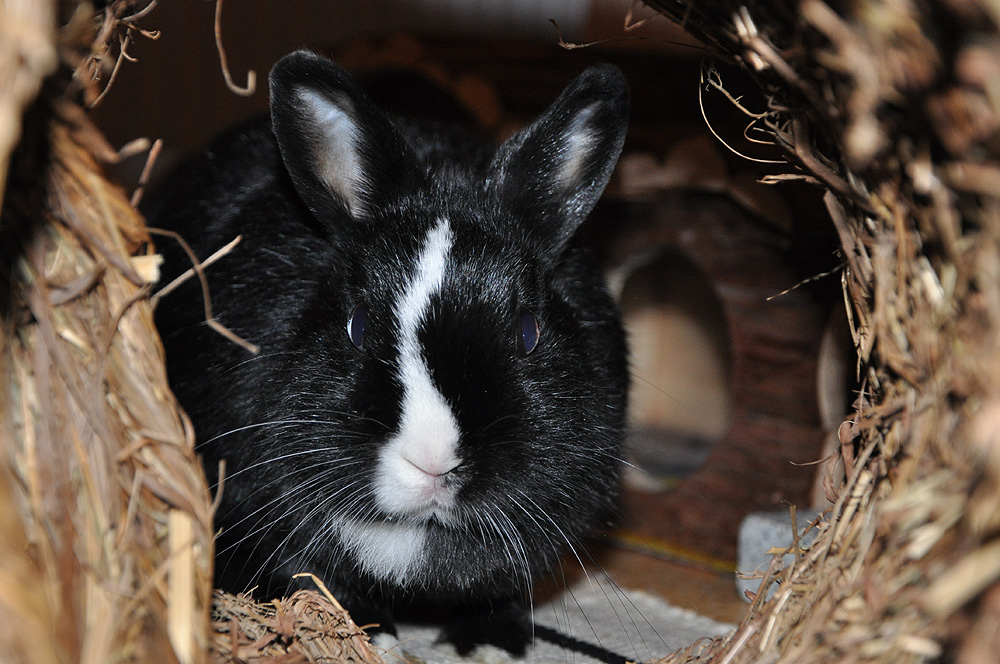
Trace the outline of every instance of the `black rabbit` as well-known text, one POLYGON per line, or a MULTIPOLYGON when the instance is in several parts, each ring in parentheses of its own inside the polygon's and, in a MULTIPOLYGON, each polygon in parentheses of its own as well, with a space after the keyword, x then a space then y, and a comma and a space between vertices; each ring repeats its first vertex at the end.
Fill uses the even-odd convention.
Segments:
MULTIPOLYGON (((208 153, 179 173, 149 213, 151 224, 180 232, 202 259, 240 234, 244 238, 236 250, 206 270, 218 321, 261 348, 255 356, 205 325, 200 291, 193 280, 160 302, 157 313, 173 387, 195 425, 209 481, 217 484, 219 461, 227 463, 217 516, 216 583, 235 592, 256 586, 258 595, 286 592, 295 572, 313 572, 322 578, 359 624, 375 623, 392 635, 394 615, 414 609, 443 614, 446 635, 463 653, 485 642, 522 654, 531 632, 520 603, 536 577, 553 567, 559 556, 612 517, 617 495, 628 383, 625 343, 616 307, 573 235, 602 193, 622 148, 626 127, 627 87, 613 66, 594 67, 581 74, 540 118, 498 147, 470 139, 460 131, 391 118, 378 110, 343 69, 318 55, 300 50, 283 58, 270 73, 271 122, 254 122, 222 137, 208 153)), ((174 243, 163 241, 169 271, 179 272, 190 264, 174 243)))

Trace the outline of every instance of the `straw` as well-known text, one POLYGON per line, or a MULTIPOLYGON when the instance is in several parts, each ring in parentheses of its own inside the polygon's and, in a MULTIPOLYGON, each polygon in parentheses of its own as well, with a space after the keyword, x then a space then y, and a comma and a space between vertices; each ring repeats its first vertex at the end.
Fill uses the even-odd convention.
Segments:
POLYGON ((835 10, 819 0, 791 3, 649 0, 649 4, 687 28, 718 57, 744 66, 768 97, 769 110, 753 120, 787 156, 786 175, 818 183, 827 190, 825 202, 842 244, 844 294, 859 359, 861 392, 840 433, 848 480, 834 490, 838 502, 819 524, 817 540, 783 570, 779 562, 762 585, 778 584, 772 600, 756 602, 736 633, 693 652, 677 652, 668 662, 925 662, 947 657, 968 664, 996 660, 1000 611, 1000 359, 1000 89, 1000 53, 995 6, 987 2, 882 3, 865 0, 835 10))

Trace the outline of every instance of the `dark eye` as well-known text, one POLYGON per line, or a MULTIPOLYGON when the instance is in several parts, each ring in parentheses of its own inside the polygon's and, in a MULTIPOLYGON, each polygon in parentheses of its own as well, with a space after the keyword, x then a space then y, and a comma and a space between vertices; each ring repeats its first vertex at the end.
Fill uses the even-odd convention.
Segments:
POLYGON ((518 348, 519 352, 522 356, 526 356, 532 352, 536 347, 539 340, 540 331, 538 321, 532 312, 526 309, 522 309, 519 316, 519 339, 518 348))
POLYGON ((354 346, 360 350, 364 349, 364 340, 368 314, 368 308, 366 303, 363 302, 356 305, 352 311, 347 322, 347 332, 350 339, 354 346))

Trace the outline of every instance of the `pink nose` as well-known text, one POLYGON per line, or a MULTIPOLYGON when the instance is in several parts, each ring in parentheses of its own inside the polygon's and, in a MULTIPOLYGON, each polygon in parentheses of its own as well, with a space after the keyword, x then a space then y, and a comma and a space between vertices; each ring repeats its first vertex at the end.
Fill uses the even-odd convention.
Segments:
POLYGON ((442 460, 425 460, 421 462, 415 462, 407 457, 406 461, 422 472, 432 477, 438 478, 447 475, 455 470, 460 464, 452 460, 440 461, 442 460))

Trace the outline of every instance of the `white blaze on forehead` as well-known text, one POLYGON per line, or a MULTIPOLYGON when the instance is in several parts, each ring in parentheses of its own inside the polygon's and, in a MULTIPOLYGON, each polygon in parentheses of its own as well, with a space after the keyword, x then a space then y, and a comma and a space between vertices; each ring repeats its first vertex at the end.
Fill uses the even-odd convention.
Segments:
POLYGON ((440 291, 453 241, 452 232, 448 220, 442 217, 427 235, 418 258, 415 274, 397 303, 396 312, 399 325, 399 377, 403 388, 399 428, 380 452, 375 484, 376 501, 382 509, 396 515, 428 517, 435 511, 450 508, 453 492, 437 478, 458 466, 457 448, 460 436, 459 426, 449 404, 434 384, 418 338, 420 326, 427 316, 433 296, 440 291))
POLYGON ((431 297, 440 291, 453 241, 450 225, 446 218, 441 218, 427 234, 418 259, 415 273, 410 283, 398 301, 396 312, 400 327, 400 342, 403 355, 415 355, 406 359, 416 359, 421 361, 417 338, 418 328, 429 308, 431 297))

